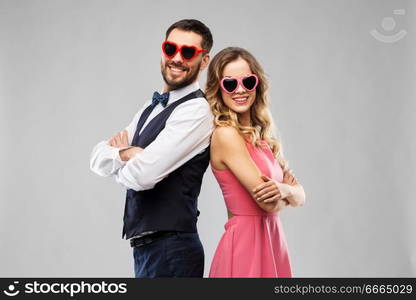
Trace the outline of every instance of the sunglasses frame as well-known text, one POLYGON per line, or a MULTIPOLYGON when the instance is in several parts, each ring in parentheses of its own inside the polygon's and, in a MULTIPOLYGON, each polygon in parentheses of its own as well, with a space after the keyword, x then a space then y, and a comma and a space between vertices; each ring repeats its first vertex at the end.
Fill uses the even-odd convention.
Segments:
POLYGON ((250 92, 254 91, 257 87, 259 83, 259 79, 257 75, 255 74, 249 74, 247 75, 239 78, 235 77, 223 77, 220 82, 221 89, 225 92, 229 94, 233 94, 238 88, 240 86, 248 92, 250 92), (227 79, 233 79, 237 81, 237 83, 236 88, 232 91, 231 92, 227 90, 224 86, 224 85, 223 81, 227 79), (256 82, 253 88, 252 89, 248 89, 244 86, 243 81, 245 79, 252 76, 255 77, 256 81, 256 82))
POLYGON ((202 49, 195 47, 197 46, 181 45, 179 48, 179 45, 173 42, 165 40, 162 44, 162 51, 166 57, 171 58, 172 58, 179 52, 183 60, 189 61, 195 58, 199 53, 207 51, 206 49, 202 49), (193 48, 195 51, 194 55, 190 58, 185 58, 182 52, 182 50, 184 47, 191 48, 193 48), (165 46, 166 44, 170 44, 175 46, 176 48, 176 50, 173 55, 169 56, 165 51, 165 46))

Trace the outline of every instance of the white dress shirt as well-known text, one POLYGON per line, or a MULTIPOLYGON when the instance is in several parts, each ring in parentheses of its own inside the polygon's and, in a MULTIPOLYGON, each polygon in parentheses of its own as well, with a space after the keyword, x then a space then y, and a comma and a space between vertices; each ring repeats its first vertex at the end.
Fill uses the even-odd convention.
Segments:
MULTIPOLYGON (((175 108, 167 120, 165 128, 160 132, 156 139, 141 152, 126 162, 122 161, 119 155, 120 148, 109 146, 106 141, 102 141, 95 146, 90 156, 90 170, 101 176, 114 176, 117 182, 126 188, 138 191, 152 189, 160 181, 209 146, 211 134, 214 128, 211 110, 205 98, 196 98, 186 101, 175 108)), ((168 106, 199 88, 198 81, 185 87, 170 92, 168 106)), ((128 141, 130 146, 135 133, 138 121, 143 111, 152 103, 149 99, 135 116, 129 125, 125 128, 128 133, 128 141)), ((159 103, 153 110, 142 128, 141 132, 152 119, 165 108, 159 103)))

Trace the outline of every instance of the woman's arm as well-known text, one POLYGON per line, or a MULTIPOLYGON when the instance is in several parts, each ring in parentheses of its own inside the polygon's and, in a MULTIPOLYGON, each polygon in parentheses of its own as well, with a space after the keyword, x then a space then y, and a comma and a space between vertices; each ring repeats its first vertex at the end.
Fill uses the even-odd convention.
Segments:
MULTIPOLYGON (((250 194, 254 202, 255 200, 253 190, 254 188, 264 182, 261 177, 262 175, 260 171, 250 156, 243 138, 235 128, 231 127, 217 127, 212 134, 211 143, 211 159, 223 165, 233 173, 250 194)), ((255 201, 257 205, 264 210, 270 212, 276 210, 277 201, 267 203, 255 201)), ((279 206, 280 209, 285 206, 279 206)))
POLYGON ((292 186, 290 186, 291 190, 291 195, 286 198, 289 201, 290 205, 295 207, 299 206, 303 206, 305 202, 305 198, 306 198, 303 186, 298 183, 296 185, 292 186))
POLYGON ((284 178, 283 183, 289 184, 290 188, 290 193, 288 197, 286 198, 292 207, 293 206, 302 206, 304 205, 306 196, 302 185, 299 184, 297 179, 293 172, 289 169, 285 169, 284 172, 284 178))
POLYGON ((284 173, 283 183, 281 183, 271 179, 264 175, 262 177, 265 182, 256 187, 253 191, 257 200, 264 203, 275 201, 275 199, 271 196, 277 194, 282 198, 288 201, 290 205, 295 207, 304 205, 305 201, 305 193, 303 188, 298 182, 291 170, 285 168, 284 173))

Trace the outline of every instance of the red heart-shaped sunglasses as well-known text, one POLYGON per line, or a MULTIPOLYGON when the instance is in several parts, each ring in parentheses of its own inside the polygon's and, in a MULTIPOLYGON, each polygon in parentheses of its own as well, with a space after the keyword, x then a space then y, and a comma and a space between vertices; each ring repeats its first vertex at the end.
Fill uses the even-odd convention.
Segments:
POLYGON ((179 50, 181 57, 185 60, 191 60, 196 57, 199 53, 207 51, 206 49, 200 49, 194 46, 183 45, 179 46, 176 43, 168 41, 164 41, 162 44, 162 50, 165 56, 169 58, 170 58, 174 57, 177 53, 179 50))

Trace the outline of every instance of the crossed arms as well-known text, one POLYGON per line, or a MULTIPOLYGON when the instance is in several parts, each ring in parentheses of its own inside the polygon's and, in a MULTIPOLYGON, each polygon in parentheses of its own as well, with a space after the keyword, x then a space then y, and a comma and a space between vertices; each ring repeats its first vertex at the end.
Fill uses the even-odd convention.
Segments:
POLYGON ((212 115, 208 103, 197 98, 180 104, 180 109, 175 109, 166 122, 165 128, 161 131, 155 140, 144 148, 131 146, 137 123, 144 108, 136 114, 129 126, 124 130, 115 135, 107 141, 102 141, 95 146, 91 154, 90 165, 91 170, 97 174, 106 177, 113 176, 118 183, 127 188, 137 191, 151 189, 160 181, 193 157, 208 148, 213 126, 212 115))
POLYGON ((252 159, 246 147, 244 139, 235 128, 229 127, 217 127, 213 133, 211 141, 211 162, 224 166, 231 171, 250 194, 259 207, 266 211, 275 212, 280 210, 289 205, 296 207, 304 204, 305 200, 305 194, 303 188, 298 182, 290 170, 284 170, 284 176, 282 184, 262 174, 252 159))

